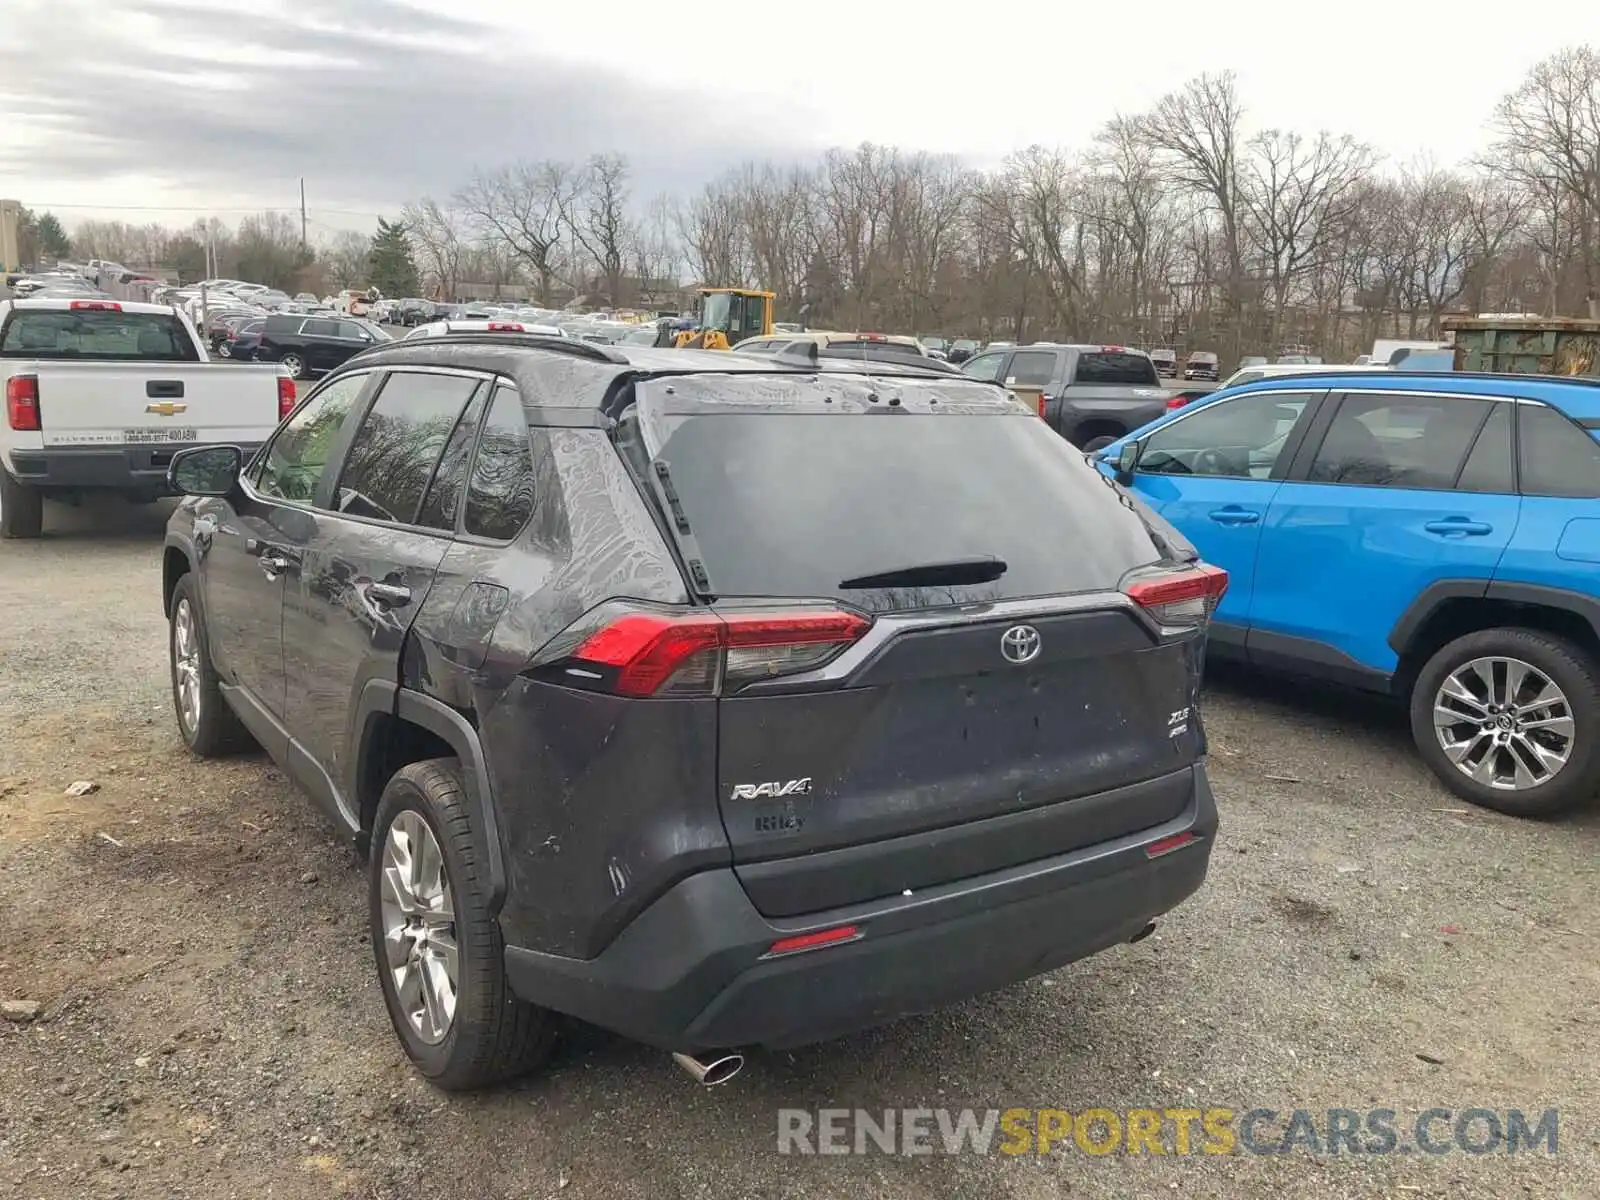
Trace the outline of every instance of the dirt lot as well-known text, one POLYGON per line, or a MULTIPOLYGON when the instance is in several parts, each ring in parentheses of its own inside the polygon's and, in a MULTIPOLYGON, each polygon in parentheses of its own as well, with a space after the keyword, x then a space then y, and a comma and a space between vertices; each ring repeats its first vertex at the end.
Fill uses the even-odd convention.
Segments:
POLYGON ((1532 825, 1460 808, 1417 765, 1396 715, 1358 699, 1234 677, 1215 684, 1207 709, 1224 830, 1207 887, 1146 941, 951 1011, 794 1054, 755 1054, 734 1084, 701 1092, 659 1053, 575 1026, 548 1074, 488 1095, 451 1098, 417 1082, 387 1027, 365 936, 361 873, 313 811, 263 759, 198 763, 179 747, 166 694, 165 629, 157 601, 162 507, 89 513, 48 510, 46 541, 0 547, 0 999, 39 1001, 39 1020, 0 1023, 0 1195, 26 1200, 78 1197, 436 1197, 458 1200, 564 1197, 1288 1197, 1600 1196, 1600 961, 1596 941, 1600 817, 1532 825), (780 1157, 774 1148, 780 1107, 1138 1107, 1560 1109, 1559 1154, 1089 1157, 1071 1145, 1047 1156, 780 1157), (65 795, 78 779, 99 784, 91 795, 65 795))

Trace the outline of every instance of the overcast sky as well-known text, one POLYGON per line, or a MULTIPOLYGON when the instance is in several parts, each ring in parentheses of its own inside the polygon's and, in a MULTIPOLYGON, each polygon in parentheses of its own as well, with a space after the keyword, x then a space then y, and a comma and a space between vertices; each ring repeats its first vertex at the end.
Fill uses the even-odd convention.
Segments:
POLYGON ((1480 151, 1493 104, 1540 58, 1575 40, 1600 41, 1600 11, 1591 0, 1551 0, 1528 9, 1526 27, 1489 6, 1469 20, 1466 7, 1370 0, 1314 5, 1236 0, 1146 0, 1112 3, 825 0, 712 8, 639 0, 0 0, 0 195, 56 211, 69 225, 89 215, 186 222, 201 211, 225 214, 298 206, 298 179, 304 175, 314 228, 364 227, 424 193, 443 198, 478 166, 616 150, 633 163, 635 196, 690 190, 746 158, 809 159, 827 147, 869 141, 960 155, 982 166, 1028 144, 1078 146, 1114 113, 1139 111, 1197 72, 1236 69, 1250 126, 1348 132, 1402 161, 1425 153, 1448 165, 1480 151))

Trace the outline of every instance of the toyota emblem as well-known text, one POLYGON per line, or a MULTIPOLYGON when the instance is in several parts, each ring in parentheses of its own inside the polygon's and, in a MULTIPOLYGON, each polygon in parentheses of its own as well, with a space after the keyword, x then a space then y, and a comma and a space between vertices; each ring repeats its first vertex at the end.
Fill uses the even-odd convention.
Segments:
POLYGON ((1001 649, 1003 657, 1009 662, 1016 665, 1022 665, 1030 662, 1038 656, 1042 647, 1042 639, 1037 629, 1029 625, 1017 625, 1006 630, 1001 639, 1001 649))

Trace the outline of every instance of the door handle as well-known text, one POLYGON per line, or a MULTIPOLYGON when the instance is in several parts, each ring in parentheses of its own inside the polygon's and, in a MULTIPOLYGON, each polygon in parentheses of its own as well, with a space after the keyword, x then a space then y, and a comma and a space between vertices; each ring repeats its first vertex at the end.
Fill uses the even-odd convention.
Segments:
POLYGON ((1488 535, 1494 530, 1491 524, 1461 518, 1449 518, 1425 523, 1424 528, 1428 532, 1447 536, 1452 535, 1488 535))
POLYGON ((369 600, 378 605, 388 607, 399 607, 409 604, 412 599, 412 592, 406 586, 376 582, 365 586, 363 591, 369 600))
POLYGON ((1237 506, 1228 506, 1220 509, 1213 510, 1208 514, 1211 520, 1217 523, 1225 525, 1241 525, 1258 523, 1260 519, 1260 513, 1256 511, 1243 509, 1237 506))

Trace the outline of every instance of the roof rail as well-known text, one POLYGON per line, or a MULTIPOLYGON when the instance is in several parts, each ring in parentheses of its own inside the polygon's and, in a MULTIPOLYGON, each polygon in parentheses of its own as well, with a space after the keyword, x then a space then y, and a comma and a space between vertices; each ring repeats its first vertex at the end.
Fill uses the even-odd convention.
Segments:
POLYGON ((1479 372, 1436 370, 1422 368, 1386 367, 1379 370, 1349 369, 1353 365, 1347 364, 1342 367, 1337 365, 1319 368, 1313 371, 1296 372, 1288 376, 1266 376, 1251 383, 1286 379, 1303 380, 1325 374, 1359 374, 1363 380, 1398 376, 1408 378, 1460 378, 1523 382, 1530 381, 1576 384, 1581 386, 1600 387, 1600 376, 1566 375, 1548 375, 1520 372, 1479 372))
POLYGON ((550 350, 594 361, 627 366, 630 361, 626 356, 604 345, 571 338, 558 338, 547 335, 527 333, 474 331, 460 331, 437 336, 414 340, 404 338, 370 348, 367 352, 388 350, 399 346, 472 345, 506 345, 509 341, 516 345, 550 350))

